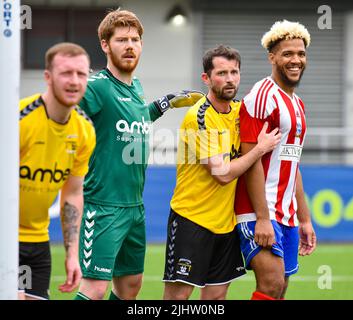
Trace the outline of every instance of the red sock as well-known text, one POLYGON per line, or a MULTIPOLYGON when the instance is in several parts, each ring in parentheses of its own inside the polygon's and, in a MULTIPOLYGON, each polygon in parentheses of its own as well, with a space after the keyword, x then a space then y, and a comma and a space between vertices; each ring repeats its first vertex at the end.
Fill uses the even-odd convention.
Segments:
POLYGON ((261 292, 257 291, 254 291, 252 295, 251 300, 276 300, 276 299, 265 294, 261 292))

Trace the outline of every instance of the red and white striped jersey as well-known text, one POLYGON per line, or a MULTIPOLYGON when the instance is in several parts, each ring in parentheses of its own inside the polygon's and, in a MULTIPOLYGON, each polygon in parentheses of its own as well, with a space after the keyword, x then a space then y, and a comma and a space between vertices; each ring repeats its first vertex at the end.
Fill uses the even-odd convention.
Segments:
MULTIPOLYGON (((296 212, 297 208, 297 204, 295 196, 296 177, 306 131, 306 124, 304 110, 304 105, 301 99, 294 93, 292 98, 286 93, 275 83, 271 77, 268 77, 255 84, 249 94, 244 97, 240 112, 240 130, 241 142, 252 143, 257 143, 257 138, 266 120, 269 124, 268 132, 279 126, 282 135, 280 144, 271 152, 262 157, 262 164, 264 169, 265 179, 265 191, 271 219, 275 219, 280 223, 289 226, 297 226, 298 222, 296 212)), ((238 181, 237 191, 235 199, 235 211, 237 215, 237 222, 252 221, 257 219, 247 193, 244 177, 243 175, 238 181)))

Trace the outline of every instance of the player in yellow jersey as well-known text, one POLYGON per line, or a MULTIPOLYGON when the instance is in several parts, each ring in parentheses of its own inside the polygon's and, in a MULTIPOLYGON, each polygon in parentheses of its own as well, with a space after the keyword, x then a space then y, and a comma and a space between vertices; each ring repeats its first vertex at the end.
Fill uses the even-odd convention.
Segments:
POLYGON ((95 132, 92 123, 82 110, 77 107, 77 103, 82 99, 86 89, 89 71, 89 56, 83 48, 73 43, 60 43, 50 48, 46 54, 46 64, 44 74, 48 89, 42 94, 37 94, 20 101, 20 192, 19 245, 20 251, 19 262, 20 266, 29 266, 31 273, 31 280, 19 286, 19 299, 48 299, 51 267, 51 261, 48 230, 49 220, 48 210, 61 189, 61 218, 66 257, 65 263, 66 281, 58 288, 63 292, 69 292, 77 287, 81 278, 81 273, 78 257, 78 240, 83 204, 83 179, 88 170, 88 162, 95 145, 95 132))
POLYGON ((182 123, 178 150, 177 181, 171 204, 171 210, 168 223, 168 236, 166 250, 164 280, 165 284, 164 299, 188 299, 195 286, 202 288, 201 299, 225 299, 229 283, 245 273, 238 238, 235 227, 234 200, 237 178, 242 174, 258 159, 276 146, 280 138, 280 134, 277 129, 267 134, 267 124, 265 124, 258 138, 258 144, 250 153, 238 159, 240 142, 239 133, 239 115, 240 103, 234 100, 240 81, 240 69, 241 59, 239 53, 234 49, 222 45, 206 52, 203 58, 203 68, 202 79, 209 89, 208 94, 189 109, 182 123))

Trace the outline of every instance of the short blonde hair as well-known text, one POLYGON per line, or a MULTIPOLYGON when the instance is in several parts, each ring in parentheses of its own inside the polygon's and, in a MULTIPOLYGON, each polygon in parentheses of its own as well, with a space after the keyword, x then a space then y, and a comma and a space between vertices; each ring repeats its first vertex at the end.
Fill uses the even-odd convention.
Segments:
POLYGON ((276 44, 283 40, 302 39, 306 48, 310 45, 311 38, 309 33, 305 26, 297 22, 293 22, 286 20, 282 20, 284 21, 279 21, 275 22, 269 31, 263 35, 261 42, 262 46, 269 52, 273 49, 276 44))
POLYGON ((75 57, 81 55, 85 55, 88 59, 89 63, 90 62, 90 58, 87 52, 84 48, 77 44, 68 42, 64 42, 54 45, 48 49, 45 55, 45 69, 50 70, 51 70, 54 57, 58 54, 62 54, 60 55, 75 57))
POLYGON ((109 12, 101 22, 98 28, 98 36, 100 41, 103 40, 109 41, 113 34, 114 34, 115 28, 122 27, 131 27, 136 28, 141 39, 144 30, 142 24, 138 18, 133 12, 125 10, 121 10, 119 9, 109 12))

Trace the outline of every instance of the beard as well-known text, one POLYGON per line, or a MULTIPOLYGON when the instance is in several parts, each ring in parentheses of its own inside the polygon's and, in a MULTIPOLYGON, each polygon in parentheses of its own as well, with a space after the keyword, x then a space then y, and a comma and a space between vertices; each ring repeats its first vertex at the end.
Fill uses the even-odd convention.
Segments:
POLYGON ((136 60, 132 62, 127 62, 129 63, 123 62, 118 58, 114 54, 109 46, 110 50, 110 53, 108 54, 110 58, 111 61, 115 67, 116 68, 121 71, 125 73, 132 73, 136 68, 139 61, 139 58, 136 58, 136 60))
POLYGON ((217 98, 217 99, 225 101, 229 101, 234 99, 237 93, 237 88, 235 87, 231 87, 234 88, 234 92, 225 92, 225 90, 231 88, 229 87, 225 87, 221 88, 213 86, 212 85, 211 89, 217 98))
POLYGON ((80 96, 80 98, 73 101, 72 100, 68 101, 59 93, 60 91, 59 89, 58 91, 54 83, 52 87, 52 92, 54 97, 60 104, 69 108, 73 107, 74 106, 78 105, 78 104, 81 100, 82 96, 80 96))
POLYGON ((289 78, 287 76, 284 70, 284 68, 277 68, 278 73, 281 79, 284 84, 290 87, 298 87, 305 70, 305 67, 302 68, 302 69, 298 80, 292 80, 289 78))

